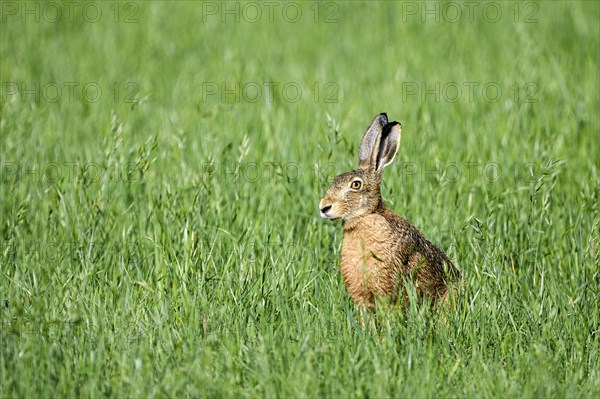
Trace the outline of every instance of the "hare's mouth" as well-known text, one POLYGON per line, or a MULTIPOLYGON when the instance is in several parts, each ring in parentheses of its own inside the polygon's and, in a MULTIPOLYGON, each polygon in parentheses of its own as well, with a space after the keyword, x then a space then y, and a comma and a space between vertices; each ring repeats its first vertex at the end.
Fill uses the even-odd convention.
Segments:
POLYGON ((338 216, 330 214, 331 213, 330 210, 326 210, 326 211, 321 210, 320 212, 320 216, 324 219, 334 221, 340 218, 338 216))
POLYGON ((339 217, 336 217, 330 216, 322 212, 321 211, 320 215, 322 218, 327 220, 334 221, 339 219, 339 217))

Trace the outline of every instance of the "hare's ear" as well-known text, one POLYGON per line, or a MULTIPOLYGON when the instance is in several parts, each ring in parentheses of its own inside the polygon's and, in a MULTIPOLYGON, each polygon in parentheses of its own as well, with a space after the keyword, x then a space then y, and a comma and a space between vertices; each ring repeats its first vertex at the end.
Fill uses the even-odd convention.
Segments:
POLYGON ((385 125, 382 130, 381 138, 378 147, 378 151, 375 166, 375 172, 381 173, 384 167, 390 164, 393 160, 399 148, 401 136, 401 124, 395 121, 385 125))
POLYGON ((381 113, 375 117, 367 129, 364 135, 359 148, 359 160, 358 167, 361 169, 368 169, 373 165, 374 155, 378 153, 378 147, 383 128, 384 126, 388 124, 388 119, 386 113, 381 113))

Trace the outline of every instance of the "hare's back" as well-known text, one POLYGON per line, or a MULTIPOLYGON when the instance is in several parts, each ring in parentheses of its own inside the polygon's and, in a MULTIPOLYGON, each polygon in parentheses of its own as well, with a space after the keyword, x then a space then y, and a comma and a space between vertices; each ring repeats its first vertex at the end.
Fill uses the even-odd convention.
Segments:
POLYGON ((400 241, 403 242, 396 248, 399 253, 399 257, 405 265, 405 269, 412 274, 414 279, 418 284, 418 289, 428 296, 437 296, 445 294, 449 276, 451 281, 459 278, 459 273, 446 254, 424 236, 418 229, 405 219, 390 212, 387 219, 396 227, 392 228, 399 232, 398 236, 402 237, 400 241))

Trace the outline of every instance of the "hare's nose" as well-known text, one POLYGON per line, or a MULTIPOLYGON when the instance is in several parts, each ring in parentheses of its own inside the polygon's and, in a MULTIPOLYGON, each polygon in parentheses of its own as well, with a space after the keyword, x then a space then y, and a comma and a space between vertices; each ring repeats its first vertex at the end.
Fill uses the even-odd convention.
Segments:
POLYGON ((325 206, 324 206, 320 209, 321 213, 326 214, 332 207, 331 205, 327 205, 325 206))

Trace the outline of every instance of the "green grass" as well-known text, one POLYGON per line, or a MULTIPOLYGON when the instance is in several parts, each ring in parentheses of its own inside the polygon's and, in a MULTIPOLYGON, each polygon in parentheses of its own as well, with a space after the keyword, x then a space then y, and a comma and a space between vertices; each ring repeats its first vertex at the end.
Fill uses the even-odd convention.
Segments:
POLYGON ((600 307, 599 2, 520 2, 518 17, 512 1, 491 3, 502 10, 502 19, 494 23, 479 10, 469 22, 463 3, 461 19, 454 24, 446 3, 440 3, 440 22, 409 13, 423 2, 322 3, 315 23, 315 3, 301 2, 302 17, 295 23, 285 21, 279 2, 271 22, 267 11, 254 23, 223 14, 220 3, 179 2, 95 3, 104 13, 96 23, 83 16, 79 5, 70 21, 63 2, 63 20, 52 24, 53 10, 22 22, 20 13, 41 3, 3 1, 0 46, 2 97, 0 104, 0 396, 14 397, 600 397, 600 307), (358 312, 346 293, 338 268, 342 226, 319 219, 317 205, 334 174, 354 168, 360 137, 373 116, 383 111, 403 123, 402 145, 395 162, 386 169, 382 191, 386 204, 415 224, 447 253, 464 275, 463 288, 457 306, 441 316, 414 304, 404 313, 377 314, 379 331, 361 330, 358 312), (103 90, 97 101, 89 101, 98 86, 103 90), (69 81, 78 83, 70 98, 69 81), (124 23, 130 12, 138 22, 124 23))

